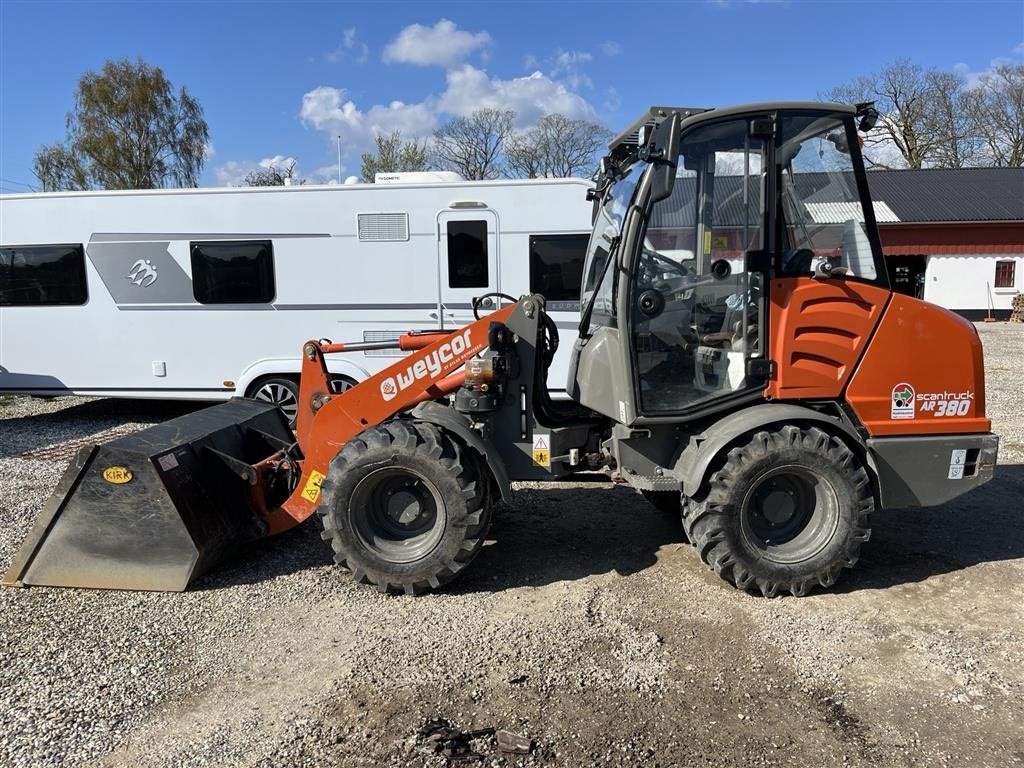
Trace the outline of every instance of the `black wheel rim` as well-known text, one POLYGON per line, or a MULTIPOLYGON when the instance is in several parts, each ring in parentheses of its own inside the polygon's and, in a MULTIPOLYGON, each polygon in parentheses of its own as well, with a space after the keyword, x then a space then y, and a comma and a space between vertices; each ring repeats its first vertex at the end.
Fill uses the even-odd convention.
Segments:
POLYGON ((824 477, 804 467, 789 466, 772 469, 760 476, 753 484, 743 499, 741 511, 741 531, 748 543, 760 551, 765 559, 784 564, 798 563, 814 557, 826 547, 837 530, 839 522, 839 502, 834 488, 824 477))
POLYGON ((361 479, 353 491, 349 506, 354 530, 362 545, 374 555, 393 563, 409 563, 425 557, 438 545, 444 533, 446 521, 446 513, 441 495, 434 484, 414 470, 402 467, 389 467, 376 470, 361 479))
POLYGON ((293 390, 285 384, 278 382, 265 382, 254 394, 254 399, 260 400, 272 403, 282 410, 290 423, 294 423, 297 413, 297 398, 293 390))

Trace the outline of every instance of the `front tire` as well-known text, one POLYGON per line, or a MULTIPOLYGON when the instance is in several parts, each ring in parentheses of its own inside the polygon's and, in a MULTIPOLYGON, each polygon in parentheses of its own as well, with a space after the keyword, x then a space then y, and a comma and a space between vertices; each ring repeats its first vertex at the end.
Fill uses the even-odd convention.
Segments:
POLYGON ((683 526, 704 562, 725 580, 742 590, 758 590, 768 598, 786 590, 795 596, 804 596, 815 586, 831 587, 843 568, 852 567, 858 559, 861 546, 870 536, 869 518, 875 504, 869 477, 860 461, 845 443, 817 428, 785 426, 773 431, 758 431, 746 444, 730 449, 721 468, 712 474, 707 489, 684 506, 683 526))
POLYGON ((479 491, 478 462, 463 457, 462 447, 434 425, 403 419, 397 419, 366 430, 346 444, 332 462, 323 484, 319 513, 324 527, 323 538, 331 543, 338 564, 348 569, 357 582, 373 584, 382 592, 420 593, 439 588, 450 581, 476 556, 487 533, 491 515, 480 506, 489 496, 479 491))

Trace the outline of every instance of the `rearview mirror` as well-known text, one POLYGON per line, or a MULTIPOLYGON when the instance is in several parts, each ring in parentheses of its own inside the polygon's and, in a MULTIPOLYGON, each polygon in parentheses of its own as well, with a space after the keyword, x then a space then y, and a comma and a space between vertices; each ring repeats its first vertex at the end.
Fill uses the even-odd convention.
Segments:
POLYGON ((655 203, 669 197, 673 190, 679 152, 681 116, 678 112, 674 112, 659 125, 651 138, 650 153, 654 166, 651 179, 651 202, 655 203))
POLYGON ((874 127, 877 122, 879 115, 878 111, 872 106, 867 106, 858 112, 857 116, 861 118, 857 129, 862 132, 868 132, 874 127))

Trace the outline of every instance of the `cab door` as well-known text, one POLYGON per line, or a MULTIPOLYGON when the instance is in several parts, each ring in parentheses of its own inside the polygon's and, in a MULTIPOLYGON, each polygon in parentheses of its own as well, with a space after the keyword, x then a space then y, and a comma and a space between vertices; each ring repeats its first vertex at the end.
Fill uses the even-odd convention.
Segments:
MULTIPOLYGON (((438 217, 439 310, 435 318, 443 328, 458 328, 474 320, 472 304, 474 298, 500 290, 498 250, 498 222, 495 213, 489 210, 443 211, 438 217)), ((492 296, 481 303, 481 312, 486 311, 496 306, 492 296)))

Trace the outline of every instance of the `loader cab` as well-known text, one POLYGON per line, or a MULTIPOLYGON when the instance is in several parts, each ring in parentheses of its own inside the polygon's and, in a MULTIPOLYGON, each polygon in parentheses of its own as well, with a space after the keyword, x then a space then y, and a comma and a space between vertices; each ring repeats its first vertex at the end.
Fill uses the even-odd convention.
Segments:
POLYGON ((654 130, 641 128, 632 145, 621 137, 613 143, 599 187, 583 282, 581 323, 570 372, 569 390, 584 405, 626 424, 696 418, 739 402, 758 399, 773 372, 770 343, 771 278, 801 275, 882 283, 886 280, 859 149, 856 108, 835 105, 791 104, 719 110, 688 110, 689 115, 662 109, 654 130))

